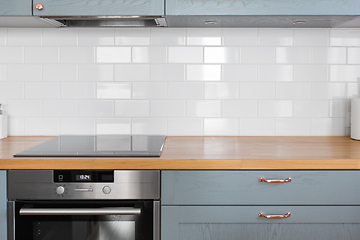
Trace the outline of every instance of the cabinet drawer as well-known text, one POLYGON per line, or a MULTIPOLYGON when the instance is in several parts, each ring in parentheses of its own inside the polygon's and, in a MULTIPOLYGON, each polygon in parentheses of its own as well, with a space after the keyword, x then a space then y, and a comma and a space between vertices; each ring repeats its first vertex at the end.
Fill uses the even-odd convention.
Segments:
POLYGON ((360 205, 360 171, 162 171, 162 204, 165 205, 298 205, 360 205), (261 177, 265 179, 284 179, 291 178, 291 182, 285 183, 268 183, 258 181, 261 177))
POLYGON ((294 240, 313 239, 341 240, 358 239, 360 232, 360 207, 346 206, 237 206, 226 206, 222 207, 218 206, 163 206, 161 219, 162 223, 161 228, 162 233, 161 240, 216 240, 220 239, 235 240, 247 239, 268 240, 272 239, 281 240, 290 239, 294 240), (260 212, 276 214, 283 214, 287 212, 291 213, 291 217, 284 219, 268 219, 257 216, 260 212))

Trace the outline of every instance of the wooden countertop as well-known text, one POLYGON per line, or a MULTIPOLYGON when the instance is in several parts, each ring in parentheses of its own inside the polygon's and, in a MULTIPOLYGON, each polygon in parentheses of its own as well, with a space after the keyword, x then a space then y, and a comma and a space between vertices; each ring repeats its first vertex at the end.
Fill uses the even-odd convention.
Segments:
POLYGON ((12 155, 37 145, 53 137, 9 137, 0 141, 0 169, 161 169, 224 169, 228 170, 247 169, 261 170, 274 169, 360 169, 360 141, 353 140, 349 137, 167 137, 161 157, 157 158, 114 158, 110 157, 102 158, 50 158, 46 157, 28 158, 14 158, 12 155))

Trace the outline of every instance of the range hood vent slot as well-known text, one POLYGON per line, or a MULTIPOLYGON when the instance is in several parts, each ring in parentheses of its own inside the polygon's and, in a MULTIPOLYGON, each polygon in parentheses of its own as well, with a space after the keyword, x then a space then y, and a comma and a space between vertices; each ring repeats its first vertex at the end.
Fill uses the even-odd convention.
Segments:
POLYGON ((56 21, 59 23, 58 26, 73 27, 79 27, 77 28, 86 27, 90 28, 111 27, 165 27, 167 26, 165 18, 162 16, 47 16, 42 18, 43 20, 48 21, 56 21))

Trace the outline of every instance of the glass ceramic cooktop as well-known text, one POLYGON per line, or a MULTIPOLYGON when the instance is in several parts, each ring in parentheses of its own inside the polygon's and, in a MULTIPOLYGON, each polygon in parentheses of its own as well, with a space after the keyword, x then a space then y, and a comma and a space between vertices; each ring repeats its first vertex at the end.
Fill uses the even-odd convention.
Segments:
POLYGON ((59 136, 49 140, 39 145, 14 155, 14 157, 159 157, 162 151, 166 136, 144 136, 136 135, 132 136, 118 135, 98 135, 96 136, 59 136))

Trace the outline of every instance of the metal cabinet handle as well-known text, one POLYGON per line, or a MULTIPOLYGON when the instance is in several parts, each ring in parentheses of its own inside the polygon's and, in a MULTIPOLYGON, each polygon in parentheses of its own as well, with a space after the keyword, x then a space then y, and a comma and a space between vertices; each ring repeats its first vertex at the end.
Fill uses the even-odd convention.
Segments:
POLYGON ((264 213, 260 212, 259 215, 259 217, 269 218, 276 219, 285 218, 289 218, 291 215, 291 213, 289 212, 284 215, 265 215, 264 213))
POLYGON ((43 5, 39 3, 35 5, 35 8, 40 11, 41 10, 43 10, 43 5))
POLYGON ((140 215, 141 213, 141 208, 33 208, 22 208, 19 212, 20 215, 140 215))
POLYGON ((269 180, 265 179, 262 177, 258 180, 261 182, 274 183, 288 183, 292 181, 292 179, 290 177, 286 179, 282 180, 283 179, 273 179, 269 180))

